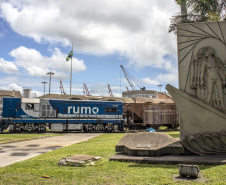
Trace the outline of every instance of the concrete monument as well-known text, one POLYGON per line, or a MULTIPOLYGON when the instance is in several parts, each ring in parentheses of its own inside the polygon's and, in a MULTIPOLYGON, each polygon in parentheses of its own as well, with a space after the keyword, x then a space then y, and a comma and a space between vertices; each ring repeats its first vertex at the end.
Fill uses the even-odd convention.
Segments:
POLYGON ((180 139, 175 139, 170 137, 165 133, 137 133, 124 135, 116 146, 116 150, 117 154, 111 157, 110 160, 131 161, 146 163, 181 164, 181 163, 196 164, 226 164, 226 21, 221 22, 197 23, 182 24, 177 26, 178 46, 179 89, 167 84, 166 88, 175 101, 180 117, 180 139))
POLYGON ((180 139, 184 147, 193 153, 201 155, 208 154, 226 154, 226 21, 221 22, 198 23, 186 24, 182 24, 177 26, 178 50, 179 85, 179 90, 169 85, 166 88, 172 96, 176 103, 181 118, 180 125, 180 139))

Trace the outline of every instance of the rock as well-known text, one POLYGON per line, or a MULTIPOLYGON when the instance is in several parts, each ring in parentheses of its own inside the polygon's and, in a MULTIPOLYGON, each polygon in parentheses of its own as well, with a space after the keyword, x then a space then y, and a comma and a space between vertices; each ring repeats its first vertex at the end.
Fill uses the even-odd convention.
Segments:
POLYGON ((94 166, 96 164, 94 162, 90 162, 90 165, 94 166))
POLYGON ((61 165, 66 166, 67 166, 67 163, 65 158, 61 159, 58 163, 59 166, 63 166, 61 165))
POLYGON ((82 166, 87 165, 87 166, 91 165, 95 165, 96 164, 92 161, 94 160, 98 160, 103 159, 99 156, 85 155, 78 154, 76 155, 70 156, 62 159, 58 162, 58 166, 59 165, 63 166, 61 165, 67 166, 65 165, 78 166, 82 166))

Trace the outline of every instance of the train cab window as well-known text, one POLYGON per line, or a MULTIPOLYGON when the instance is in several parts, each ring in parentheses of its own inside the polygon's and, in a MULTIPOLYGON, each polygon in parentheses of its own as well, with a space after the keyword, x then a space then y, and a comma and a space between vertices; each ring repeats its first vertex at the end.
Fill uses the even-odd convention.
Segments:
POLYGON ((116 113, 117 112, 117 108, 105 108, 105 112, 110 113, 116 113))
POLYGON ((29 110, 33 110, 34 108, 34 104, 30 103, 27 103, 26 105, 26 109, 29 110))

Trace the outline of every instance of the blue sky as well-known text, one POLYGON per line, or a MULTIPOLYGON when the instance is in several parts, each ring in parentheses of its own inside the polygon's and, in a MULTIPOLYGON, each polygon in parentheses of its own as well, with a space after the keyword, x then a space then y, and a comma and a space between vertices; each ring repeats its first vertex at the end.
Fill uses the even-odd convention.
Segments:
MULTIPOLYGON (((58 0, 19 0, 21 1, 10 0, 4 1, 0 0, 0 89, 7 90, 19 90, 22 92, 23 88, 32 88, 32 94, 38 96, 43 95, 43 81, 49 82, 49 76, 45 74, 50 71, 55 73, 52 78, 51 93, 60 94, 60 80, 62 80, 66 94, 70 94, 70 62, 66 62, 66 56, 71 50, 72 42, 74 48, 73 67, 72 94, 83 94, 83 82, 87 84, 90 94, 95 95, 108 96, 107 84, 110 84, 114 96, 120 96, 122 91, 126 91, 126 86, 131 89, 122 72, 119 65, 122 65, 149 90, 158 90, 157 84, 165 85, 169 83, 175 86, 178 84, 177 69, 177 51, 176 36, 172 33, 168 33, 168 27, 170 23, 170 17, 180 10, 179 6, 174 3, 174 0, 158 0, 126 0, 120 1, 110 0, 106 1, 102 0, 66 0, 62 1, 58 0)), ((46 84, 46 92, 48 92, 49 84, 46 84)))

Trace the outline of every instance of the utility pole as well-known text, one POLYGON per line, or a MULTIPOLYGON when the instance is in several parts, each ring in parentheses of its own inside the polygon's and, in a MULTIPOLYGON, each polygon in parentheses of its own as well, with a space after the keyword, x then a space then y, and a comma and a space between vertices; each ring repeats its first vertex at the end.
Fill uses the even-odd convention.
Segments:
POLYGON ((66 61, 70 61, 68 60, 71 59, 71 68, 70 81, 70 94, 71 96, 72 84, 72 65, 73 51, 73 43, 72 45, 72 50, 71 51, 66 58, 66 61))
MULTIPOLYGON (((70 83, 70 94, 71 96, 72 84, 72 62, 73 54, 72 54, 71 61, 71 70, 70 83)), ((73 53, 73 43, 72 45, 72 53, 73 53)))
POLYGON ((45 81, 40 83, 44 84, 44 96, 45 94, 45 84, 47 84, 47 81, 46 83, 45 81))
POLYGON ((158 92, 161 92, 161 87, 164 85, 158 84, 160 85, 156 85, 159 87, 160 91, 158 92))
POLYGON ((51 75, 55 75, 53 74, 55 73, 51 72, 46 73, 50 75, 49 86, 49 93, 50 95, 51 85, 51 75))

